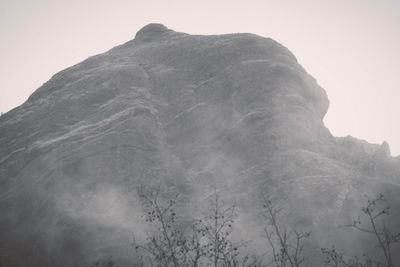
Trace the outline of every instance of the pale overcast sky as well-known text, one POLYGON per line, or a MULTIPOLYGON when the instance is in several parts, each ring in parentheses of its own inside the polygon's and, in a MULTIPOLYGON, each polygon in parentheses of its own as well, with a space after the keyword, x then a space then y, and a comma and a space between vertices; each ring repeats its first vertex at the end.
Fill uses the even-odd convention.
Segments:
POLYGON ((23 103, 31 93, 58 71, 134 38, 136 32, 145 25, 152 22, 161 23, 172 29, 193 34, 213 34, 239 32, 250 32, 273 38, 291 50, 305 68, 327 92, 330 100, 330 108, 324 122, 335 136, 351 135, 375 143, 389 142, 393 155, 400 155, 400 96, 400 0, 290 0, 228 1, 206 0, 199 1, 179 0, 158 1, 150 0, 135 1, 119 0, 0 0, 0 111, 5 112, 23 103))

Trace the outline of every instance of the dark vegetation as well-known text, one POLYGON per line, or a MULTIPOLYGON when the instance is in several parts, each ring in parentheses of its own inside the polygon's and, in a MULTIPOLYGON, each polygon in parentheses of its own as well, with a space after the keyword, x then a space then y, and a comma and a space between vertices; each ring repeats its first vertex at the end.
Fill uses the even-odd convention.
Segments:
POLYGON ((390 206, 385 203, 386 201, 381 193, 376 198, 367 200, 367 205, 361 208, 362 213, 366 218, 366 222, 365 222, 359 218, 355 220, 350 224, 345 226, 356 229, 356 230, 373 236, 376 242, 375 246, 383 256, 383 260, 375 259, 366 254, 364 254, 362 258, 356 256, 350 257, 341 252, 339 252, 334 248, 330 249, 322 248, 321 250, 325 257, 325 266, 344 266, 367 267, 378 267, 382 266, 389 267, 394 267, 392 246, 396 243, 400 243, 400 232, 396 233, 391 229, 387 227, 387 222, 386 218, 390 215, 390 206))
MULTIPOLYGON (((235 206, 225 203, 221 198, 217 190, 209 198, 209 209, 201 219, 185 220, 179 217, 177 213, 184 201, 183 197, 176 193, 164 191, 160 186, 156 187, 140 187, 139 194, 143 209, 143 218, 152 230, 147 236, 145 244, 133 244, 136 256, 132 266, 139 267, 149 266, 184 267, 212 266, 217 267, 262 267, 267 266, 286 267, 314 266, 306 252, 307 240, 312 232, 301 232, 294 229, 287 229, 281 225, 283 209, 276 206, 270 199, 263 197, 261 205, 262 209, 262 217, 265 222, 264 235, 266 241, 265 253, 261 255, 249 254, 245 249, 249 242, 241 241, 233 241, 234 225, 237 214, 235 206)), ((400 233, 394 233, 387 225, 390 214, 390 206, 386 205, 383 195, 379 195, 375 198, 367 200, 366 206, 361 208, 361 215, 350 224, 345 226, 374 237, 377 249, 381 257, 373 258, 366 254, 361 257, 349 255, 334 248, 320 248, 320 254, 324 259, 323 266, 348 267, 394 267, 393 258, 393 245, 400 242, 400 233)), ((98 261, 89 266, 118 267, 112 260, 98 261)))

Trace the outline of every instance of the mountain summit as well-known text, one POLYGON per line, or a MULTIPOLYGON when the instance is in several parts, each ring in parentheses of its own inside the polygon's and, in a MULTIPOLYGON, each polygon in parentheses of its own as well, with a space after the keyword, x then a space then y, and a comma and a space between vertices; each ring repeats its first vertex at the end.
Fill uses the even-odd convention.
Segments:
MULTIPOLYGON (((130 244, 133 231, 139 240, 143 240, 146 227, 141 217, 141 207, 135 191, 138 186, 165 183, 188 199, 181 213, 188 218, 196 216, 208 194, 216 189, 226 201, 236 203, 240 217, 238 224, 241 240, 252 240, 255 247, 262 246, 258 238, 264 226, 257 218, 260 195, 268 195, 289 209, 287 224, 306 229, 313 228, 313 244, 327 247, 341 235, 337 227, 346 223, 356 214, 365 194, 382 193, 398 202, 400 193, 400 163, 398 158, 391 158, 387 143, 376 145, 351 137, 333 137, 322 121, 330 105, 326 93, 304 69, 289 50, 274 40, 247 33, 203 36, 175 32, 160 24, 149 24, 141 29, 132 40, 105 53, 97 55, 58 73, 33 93, 25 103, 0 117, 0 207, 1 261, 7 266, 82 266, 89 261, 110 255, 123 265, 132 257, 130 244)), ((360 246, 357 239, 347 241, 348 248, 360 246)))
POLYGON ((171 31, 168 28, 161 24, 157 24, 153 23, 147 25, 137 32, 136 37, 135 35, 135 40, 143 40, 150 41, 155 39, 165 33, 171 31))

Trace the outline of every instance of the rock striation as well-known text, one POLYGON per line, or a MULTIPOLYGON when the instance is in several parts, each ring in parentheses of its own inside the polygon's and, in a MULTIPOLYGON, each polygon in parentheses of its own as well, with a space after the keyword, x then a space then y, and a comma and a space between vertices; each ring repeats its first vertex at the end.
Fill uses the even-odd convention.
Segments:
MULTIPOLYGON (((256 245, 264 224, 256 218, 260 195, 268 194, 289 208, 288 225, 313 229, 315 245, 329 246, 339 234, 337 226, 349 220, 358 210, 365 194, 385 193, 396 203, 400 203, 400 161, 391 157, 387 142, 377 146, 352 137, 333 137, 322 121, 330 105, 326 93, 304 69, 289 50, 275 41, 252 34, 234 34, 201 36, 176 32, 160 24, 150 24, 139 30, 134 39, 107 52, 93 57, 58 73, 33 93, 25 103, 0 117, 0 238, 0 259, 8 266, 82 266, 91 260, 112 255, 123 267, 132 256, 130 244, 132 230, 142 239, 145 226, 140 216, 141 208, 134 189, 140 185, 167 181, 191 200, 187 205, 193 207, 216 187, 227 200, 237 203, 242 215, 239 225, 244 240, 252 239, 256 245)), ((356 238, 347 242, 350 248, 358 242, 356 238)))

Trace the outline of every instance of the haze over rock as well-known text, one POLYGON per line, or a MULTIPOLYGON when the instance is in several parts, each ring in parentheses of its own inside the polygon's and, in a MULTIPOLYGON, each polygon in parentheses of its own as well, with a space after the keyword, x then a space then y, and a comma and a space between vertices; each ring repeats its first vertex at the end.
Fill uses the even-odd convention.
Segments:
MULTIPOLYGON (((258 248, 262 242, 258 238, 264 225, 257 217, 260 196, 267 193, 290 210, 286 224, 307 229, 313 226, 313 242, 317 245, 329 245, 339 240, 337 226, 346 222, 356 214, 365 194, 383 193, 396 203, 400 203, 400 160, 391 157, 388 144, 376 145, 350 137, 333 137, 323 123, 329 104, 326 93, 304 69, 289 50, 275 41, 252 34, 192 35, 176 32, 160 24, 150 24, 139 30, 134 39, 107 52, 93 57, 58 73, 33 93, 25 103, 0 117, 0 204, 2 212, 0 216, 1 260, 9 266, 81 266, 92 260, 111 255, 124 267, 132 256, 130 243, 132 231, 142 240, 146 229, 140 216, 141 210, 135 189, 142 184, 157 184, 161 179, 189 199, 184 216, 195 216, 202 209, 198 206, 215 187, 227 201, 233 201, 239 206, 238 238, 251 239, 258 248)), ((355 237, 346 241, 349 248, 360 241, 355 237)), ((393 217, 399 220, 400 216, 395 210, 393 217)))

